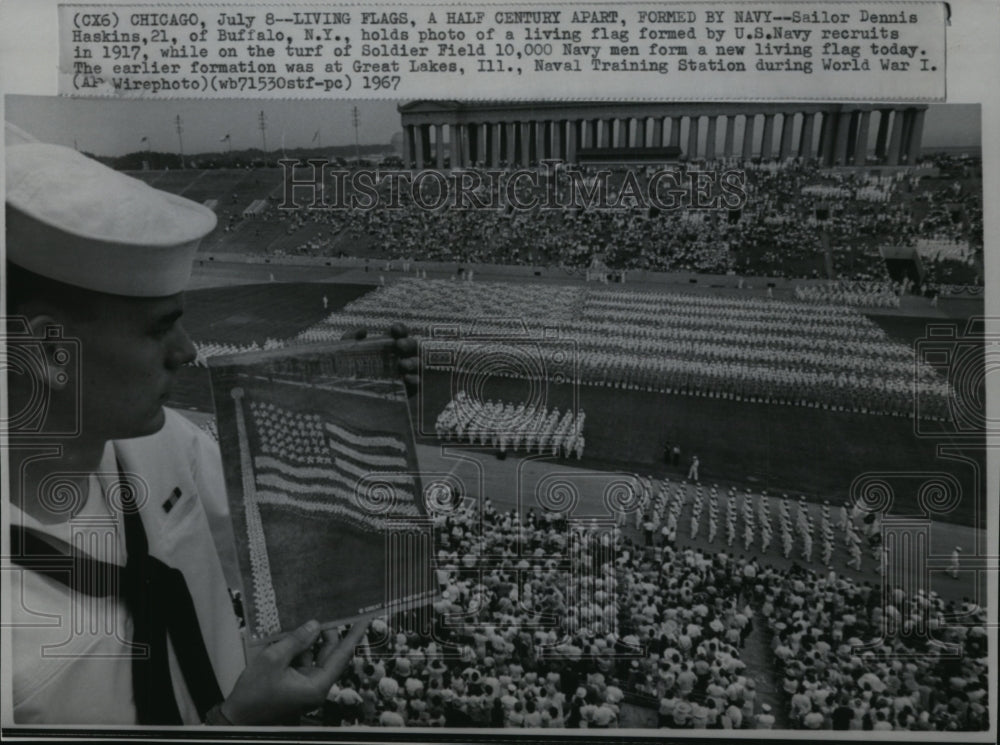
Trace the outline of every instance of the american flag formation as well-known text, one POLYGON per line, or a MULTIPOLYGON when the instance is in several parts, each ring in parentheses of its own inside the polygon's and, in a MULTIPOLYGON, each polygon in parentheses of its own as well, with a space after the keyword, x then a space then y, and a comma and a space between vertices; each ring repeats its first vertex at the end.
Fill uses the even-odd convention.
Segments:
MULTIPOLYGON (((415 572, 413 581, 400 585, 396 560, 389 556, 390 534, 401 525, 420 527, 427 525, 407 401, 393 386, 373 386, 356 379, 345 379, 340 386, 334 377, 295 379, 286 361, 278 380, 271 359, 264 375, 256 361, 234 357, 211 368, 218 432, 243 586, 247 624, 253 638, 266 639, 315 617, 326 624, 372 614, 392 606, 399 598, 419 596, 430 584, 429 572, 415 572)), ((430 557, 410 557, 418 566, 429 565, 430 557)))

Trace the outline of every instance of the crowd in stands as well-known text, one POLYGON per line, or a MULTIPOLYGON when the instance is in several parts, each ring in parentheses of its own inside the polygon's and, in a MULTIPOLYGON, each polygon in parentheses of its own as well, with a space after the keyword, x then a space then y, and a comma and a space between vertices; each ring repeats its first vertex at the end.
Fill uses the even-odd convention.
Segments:
MULTIPOLYGON (((978 189, 938 188, 926 170, 882 175, 851 169, 827 171, 813 162, 756 163, 737 160, 696 165, 697 170, 734 168, 746 172, 746 203, 739 211, 678 209, 657 212, 641 206, 623 209, 511 210, 507 209, 426 209, 416 204, 405 188, 396 206, 378 209, 277 209, 278 199, 269 195, 263 209, 245 220, 258 239, 266 238, 272 255, 344 256, 362 238, 380 258, 415 257, 429 261, 557 266, 584 272, 595 255, 600 255, 610 270, 686 271, 794 278, 815 278, 824 272, 824 250, 816 216, 823 212, 822 224, 833 253, 836 279, 884 281, 887 275, 877 247, 884 244, 912 245, 919 239, 953 238, 970 244, 969 256, 962 263, 945 256, 931 267, 927 282, 969 284, 975 275, 966 265, 982 258, 982 202, 978 189), (960 225, 950 217, 956 204, 965 216, 960 225), (914 205, 919 199, 928 210, 919 220, 914 205), (262 226, 271 223, 281 226, 273 235, 262 226)), ((568 185, 564 178, 554 187, 561 204, 568 201, 568 185)), ((241 229, 236 213, 224 224, 226 232, 241 229)), ((611 189, 623 179, 624 168, 612 170, 611 189)), ((640 181, 645 184, 654 168, 638 168, 640 181)), ((581 167, 585 179, 593 179, 593 167, 581 167)), ((518 181, 516 191, 525 192, 533 187, 518 181)))
MULTIPOLYGON (((466 328, 502 347, 521 344, 518 334, 539 340, 548 328, 558 329, 556 337, 536 346, 544 370, 565 370, 563 342, 571 343, 580 383, 629 389, 897 416, 912 415, 914 373, 921 387, 921 416, 941 419, 948 416, 949 384, 931 368, 914 361, 913 350, 890 339, 886 333, 864 316, 840 305, 681 293, 651 292, 505 283, 404 280, 364 296, 300 335, 300 341, 333 340, 354 327, 383 328, 401 319, 415 336, 429 337, 435 327, 456 325, 456 319, 467 319, 466 328)), ((467 343, 458 338, 450 341, 435 338, 434 345, 458 348, 467 343)), ((512 368, 495 373, 524 377, 532 373, 512 368)), ((434 370, 434 360, 429 356, 425 363, 434 370)))
MULTIPOLYGON (((422 629, 399 618, 377 620, 368 634, 368 647, 330 692, 321 719, 329 725, 543 728, 610 728, 621 726, 624 704, 655 710, 658 727, 685 729, 966 730, 986 728, 987 678, 985 614, 975 607, 944 602, 935 591, 909 596, 900 588, 884 599, 876 586, 824 569, 784 561, 784 569, 751 552, 738 554, 695 545, 681 546, 669 531, 644 540, 625 525, 634 512, 620 512, 615 525, 544 510, 498 512, 486 498, 481 510, 467 503, 434 515, 437 593, 430 627, 422 629), (781 709, 775 712, 759 688, 768 675, 742 659, 747 640, 754 633, 770 639, 779 690, 767 695, 781 709), (883 618, 899 619, 895 632, 884 637, 883 618), (971 613, 958 626, 947 614, 961 610, 971 613), (924 637, 910 632, 917 627, 929 629, 924 637)), ((636 478, 643 495, 638 513, 682 499, 693 508, 699 489, 689 484, 663 485, 657 497, 652 481, 636 478)))
POLYGON ((565 411, 561 416, 558 407, 551 410, 538 406, 527 406, 522 402, 516 405, 511 402, 489 401, 483 402, 460 391, 448 403, 436 419, 435 430, 438 438, 462 441, 465 437, 470 444, 490 444, 504 454, 510 448, 515 451, 547 453, 568 458, 572 453, 579 460, 583 455, 585 444, 583 433, 586 412, 565 411))
POLYGON ((988 728, 989 675, 985 610, 967 602, 945 602, 938 594, 921 590, 909 596, 901 587, 887 593, 872 584, 798 566, 783 570, 765 568, 757 577, 755 596, 761 600, 760 615, 771 632, 775 663, 787 701, 788 724, 791 728, 887 731, 973 731, 988 728), (900 630, 881 641, 886 628, 900 630), (964 616, 958 623, 946 619, 964 616))

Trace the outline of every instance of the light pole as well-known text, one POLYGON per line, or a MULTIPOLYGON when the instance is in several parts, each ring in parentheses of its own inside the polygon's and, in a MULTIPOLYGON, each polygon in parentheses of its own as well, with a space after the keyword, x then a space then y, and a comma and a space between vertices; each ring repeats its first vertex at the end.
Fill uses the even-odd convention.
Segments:
POLYGON ((179 150, 182 170, 185 167, 184 158, 183 137, 182 139, 183 127, 182 120, 179 114, 175 117, 175 123, 179 144, 179 150))

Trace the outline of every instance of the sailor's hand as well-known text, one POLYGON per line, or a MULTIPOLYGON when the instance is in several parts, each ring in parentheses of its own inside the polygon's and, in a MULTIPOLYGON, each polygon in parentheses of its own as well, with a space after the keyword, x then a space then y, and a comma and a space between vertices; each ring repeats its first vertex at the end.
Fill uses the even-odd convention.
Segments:
POLYGON ((335 630, 322 632, 317 621, 310 621, 269 646, 254 658, 240 676, 230 696, 222 703, 220 711, 224 718, 235 725, 279 724, 305 713, 323 704, 327 694, 351 661, 355 647, 363 638, 368 626, 368 621, 355 623, 343 639, 338 639, 335 630), (317 650, 316 645, 322 635, 322 644, 317 650))
MULTIPOLYGON (((408 396, 412 398, 419 390, 420 385, 419 366, 419 346, 417 340, 409 336, 409 331, 405 324, 398 322, 388 328, 388 335, 394 340, 393 351, 399 360, 397 370, 404 382, 408 396)), ((343 332, 341 339, 348 340, 362 341, 369 338, 368 329, 364 327, 359 327, 343 332)))
POLYGON ((417 340, 409 336, 409 329, 403 323, 394 323, 389 330, 389 334, 395 341, 395 351, 399 359, 399 371, 403 377, 408 396, 414 396, 419 390, 420 385, 419 366, 419 348, 417 340))

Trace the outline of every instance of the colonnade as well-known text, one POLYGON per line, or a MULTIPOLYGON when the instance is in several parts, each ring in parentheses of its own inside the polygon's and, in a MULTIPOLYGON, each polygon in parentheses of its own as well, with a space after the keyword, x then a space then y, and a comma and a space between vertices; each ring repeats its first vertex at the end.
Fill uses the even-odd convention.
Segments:
POLYGON ((528 167, 550 158, 575 164, 608 149, 626 149, 641 157, 641 150, 668 147, 679 148, 683 159, 712 161, 721 158, 784 160, 791 157, 814 158, 829 166, 898 165, 915 163, 919 157, 926 106, 739 104, 570 104, 546 103, 534 105, 513 103, 508 107, 498 104, 416 102, 400 106, 403 129, 403 161, 410 167, 528 167))

